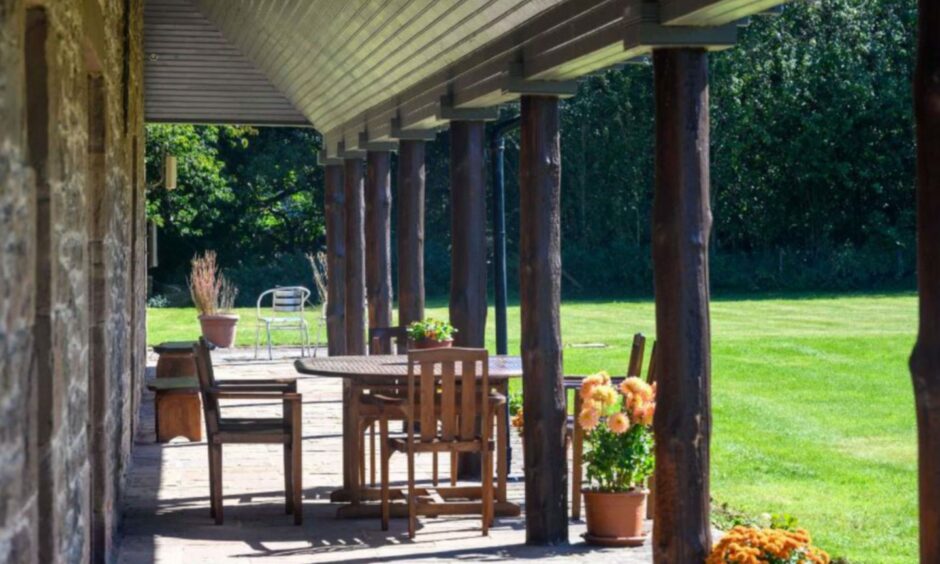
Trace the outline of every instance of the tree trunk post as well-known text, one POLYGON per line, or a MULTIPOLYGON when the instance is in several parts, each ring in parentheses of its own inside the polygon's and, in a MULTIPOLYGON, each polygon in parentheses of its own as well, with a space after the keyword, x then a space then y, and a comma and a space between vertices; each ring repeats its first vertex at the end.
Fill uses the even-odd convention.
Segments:
POLYGON ((325 206, 327 261, 327 308, 326 315, 328 350, 330 356, 344 355, 346 348, 345 319, 345 286, 346 282, 345 229, 345 198, 343 178, 343 165, 325 165, 325 206))
MULTIPOLYGON (((365 216, 366 270, 368 317, 369 327, 390 327, 392 322, 392 295, 390 241, 391 188, 390 183, 390 153, 386 151, 367 151, 367 173, 365 191, 365 216)), ((388 350, 370 350, 370 354, 390 354, 388 350)))
POLYGON ((914 387, 918 432, 918 469, 920 562, 940 562, 940 433, 940 221, 940 94, 940 3, 930 0, 919 0, 918 53, 913 85, 917 156, 917 263, 919 298, 919 323, 917 340, 910 359, 910 368, 914 387))
POLYGON ((398 259, 399 325, 405 326, 414 321, 423 320, 425 312, 424 255, 425 185, 425 142, 421 140, 400 140, 399 145, 398 176, 397 241, 398 259))
POLYGON ((452 255, 449 312, 451 323, 459 330, 455 335, 455 346, 480 348, 484 347, 485 325, 487 312, 486 263, 487 252, 486 239, 484 148, 485 138, 483 121, 453 121, 450 128, 451 224, 452 255))
POLYGON ((524 432, 526 534, 527 544, 544 545, 568 543, 566 429, 567 417, 563 380, 560 318, 561 262, 560 209, 561 167, 558 98, 526 95, 521 97, 520 198, 520 267, 521 351, 523 368, 524 410, 526 417, 524 432))
POLYGON ((709 518, 709 448, 711 425, 710 392, 710 344, 708 246, 711 217, 709 205, 709 137, 707 53, 702 49, 676 48, 653 51, 656 115, 655 191, 653 217, 653 252, 657 345, 658 402, 655 420, 656 490, 653 540, 654 562, 704 562, 712 546, 709 518))
POLYGON ((346 355, 366 355, 364 306, 365 298, 365 256, 364 233, 364 200, 362 160, 345 158, 344 181, 345 185, 346 235, 346 280, 345 305, 346 327, 346 355))

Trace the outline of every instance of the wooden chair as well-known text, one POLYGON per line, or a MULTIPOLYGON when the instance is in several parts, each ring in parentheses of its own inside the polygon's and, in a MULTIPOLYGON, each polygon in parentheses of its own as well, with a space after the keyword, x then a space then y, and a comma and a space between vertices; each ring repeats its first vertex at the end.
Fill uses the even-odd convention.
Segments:
POLYGON ((301 423, 302 396, 296 392, 295 382, 246 380, 223 382, 215 381, 208 344, 203 337, 199 341, 193 346, 206 426, 209 455, 211 515, 217 524, 223 524, 222 467, 222 446, 227 443, 250 444, 283 444, 286 502, 286 512, 294 514, 294 524, 302 524, 301 423), (283 402, 283 416, 279 418, 222 418, 219 400, 279 400, 283 402))
MULTIPOLYGON (((408 349, 408 339, 406 327, 371 327, 368 333, 369 351, 370 355, 385 354, 405 354, 408 349)), ((366 441, 365 437, 367 429, 369 434, 370 485, 374 487, 376 483, 376 456, 377 452, 376 443, 375 418, 361 415, 360 420, 361 447, 359 463, 360 483, 366 483, 366 441)), ((406 431, 403 424, 402 432, 406 431)))
POLYGON ((382 529, 387 531, 390 511, 389 472, 389 459, 394 452, 407 453, 408 487, 409 537, 414 539, 419 503, 425 503, 417 498, 415 482, 415 455, 419 453, 480 453, 482 457, 481 513, 483 534, 487 535, 494 513, 493 454, 494 450, 493 427, 498 411, 505 403, 505 398, 490 393, 487 350, 453 348, 416 351, 409 351, 407 393, 402 397, 389 397, 374 393, 367 400, 378 407, 382 450, 381 483, 382 529), (389 438, 388 419, 404 416, 407 426, 407 436, 389 438), (475 426, 478 416, 480 420, 479 432, 475 426), (415 421, 421 425, 416 431, 415 421), (460 374, 455 370, 459 364, 460 374))
MULTIPOLYGON (((568 415, 567 440, 572 444, 572 465, 571 496, 572 502, 571 519, 580 520, 583 477, 583 432, 577 422, 577 417, 581 409, 582 403, 579 391, 584 376, 565 376, 564 385, 567 400, 569 390, 573 391, 574 399, 573 415, 568 415)), ((638 332, 634 337, 626 376, 640 376, 642 369, 646 338, 638 332)), ((616 386, 623 382, 624 377, 616 377, 611 380, 616 386)), ((654 364, 651 358, 650 367, 651 374, 654 364)), ((652 349, 655 351, 655 342, 652 349)))

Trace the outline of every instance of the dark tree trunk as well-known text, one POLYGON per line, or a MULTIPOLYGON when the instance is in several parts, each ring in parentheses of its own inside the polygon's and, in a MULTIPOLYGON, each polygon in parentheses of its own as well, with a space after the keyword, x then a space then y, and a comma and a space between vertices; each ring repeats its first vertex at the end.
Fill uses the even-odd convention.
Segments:
POLYGON ((327 309, 326 313, 328 352, 330 356, 343 355, 346 349, 345 314, 346 255, 345 250, 345 197, 343 179, 343 167, 339 165, 326 165, 325 170, 325 209, 327 252, 327 309))
MULTIPOLYGON (((367 296, 369 320, 369 327, 390 327, 392 322, 392 288, 391 283, 390 230, 391 197, 390 176, 390 153, 386 151, 369 151, 367 155, 367 177, 365 190, 366 208, 366 219, 365 223, 367 296)), ((374 354, 390 354, 388 350, 369 351, 374 354)))
POLYGON ((708 244, 711 219, 709 204, 709 137, 707 53, 700 49, 664 49, 654 51, 654 66, 656 106, 656 152, 653 224, 653 257, 656 307, 658 404, 654 425, 656 448, 654 559, 657 563, 704 562, 711 547, 709 516, 709 448, 711 424, 710 395, 710 346, 708 244))
POLYGON ((566 436, 566 406, 563 383, 560 319, 561 264, 560 239, 560 196, 561 168, 558 100, 552 97, 523 96, 521 102, 520 193, 520 268, 521 350, 523 367, 524 411, 527 419, 524 429, 526 485, 525 490, 527 544, 558 544, 568 542, 566 436))
POLYGON ((346 247, 346 289, 345 302, 346 324, 346 354, 355 355, 366 354, 364 304, 365 298, 364 203, 362 162, 358 159, 346 159, 345 163, 346 247))
POLYGON ((916 404, 918 439, 920 562, 925 563, 940 562, 940 449, 940 3, 932 0, 919 0, 918 56, 914 79, 914 96, 917 152, 917 263, 919 298, 919 326, 917 340, 910 361, 916 404))
POLYGON ((397 242, 398 258, 399 326, 405 326, 414 321, 423 320, 425 313, 424 255, 425 181, 425 142, 416 140, 401 140, 399 147, 398 174, 397 242))
POLYGON ((483 347, 487 309, 486 274, 486 239, 484 147, 485 142, 484 121, 453 121, 450 128, 451 220, 452 254, 449 314, 451 323, 459 330, 455 336, 455 345, 467 347, 483 347))

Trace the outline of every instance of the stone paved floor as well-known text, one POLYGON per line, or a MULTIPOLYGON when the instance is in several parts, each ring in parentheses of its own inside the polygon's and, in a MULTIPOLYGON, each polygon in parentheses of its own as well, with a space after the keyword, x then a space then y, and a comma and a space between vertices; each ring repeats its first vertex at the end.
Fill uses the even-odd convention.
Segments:
MULTIPOLYGON (((329 492, 341 484, 341 438, 340 382, 332 379, 307 377, 299 379, 298 387, 304 398, 303 424, 304 526, 296 527, 284 512, 281 447, 262 445, 226 445, 224 455, 225 525, 215 526, 209 516, 207 450, 204 443, 190 443, 181 439, 165 445, 154 444, 152 396, 145 392, 125 501, 120 563, 261 562, 426 562, 468 560, 505 561, 539 559, 638 563, 651 561, 649 546, 637 549, 601 549, 586 546, 580 538, 585 526, 578 521, 570 524, 570 545, 550 548, 525 546, 524 518, 497 518, 488 538, 480 535, 478 517, 420 518, 416 540, 408 540, 405 519, 392 520, 391 531, 381 532, 378 519, 339 520, 334 517, 338 505, 329 503, 329 492)), ((274 361, 251 361, 252 351, 215 351, 218 378, 297 377, 291 362, 299 352, 281 349, 274 361)), ((280 408, 277 404, 234 402, 225 413, 236 415, 278 415, 280 408)), ((522 503, 524 486, 518 462, 512 468, 509 491, 510 500, 522 503)), ((405 473, 404 457, 393 457, 392 481, 403 481, 405 473)), ((418 476, 429 476, 429 456, 426 469, 418 468, 418 476)), ((446 460, 442 459, 441 475, 447 475, 446 460)), ((522 452, 517 441, 513 452, 522 452)))

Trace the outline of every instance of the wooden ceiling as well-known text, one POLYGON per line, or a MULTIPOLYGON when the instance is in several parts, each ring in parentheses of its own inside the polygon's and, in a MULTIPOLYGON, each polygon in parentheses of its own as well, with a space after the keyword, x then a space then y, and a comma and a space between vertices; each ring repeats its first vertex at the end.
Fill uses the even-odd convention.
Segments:
MULTIPOLYGON (((154 8, 183 4, 193 1, 203 34, 207 24, 216 30, 198 39, 204 65, 212 65, 218 56, 234 69, 236 54, 253 67, 249 90, 236 86, 222 90, 224 107, 237 108, 248 97, 256 100, 257 109, 284 109, 283 101, 262 86, 262 76, 307 120, 325 135, 329 157, 390 145, 400 138, 425 135, 455 119, 478 119, 493 116, 493 108, 525 93, 571 95, 578 77, 645 55, 656 46, 699 46, 711 49, 727 48, 735 42, 738 19, 770 9, 784 0, 471 0, 148 0, 145 32, 158 20, 154 8), (234 90, 242 90, 240 99, 231 98, 234 90)), ((154 86, 169 94, 154 64, 148 60, 148 89, 154 86)), ((150 47, 166 49, 173 36, 163 30, 163 43, 150 47)), ((191 92, 181 82, 171 92, 191 92)), ((192 36, 181 35, 180 41, 197 42, 192 36)), ((157 63, 166 59, 157 52, 157 63)))

